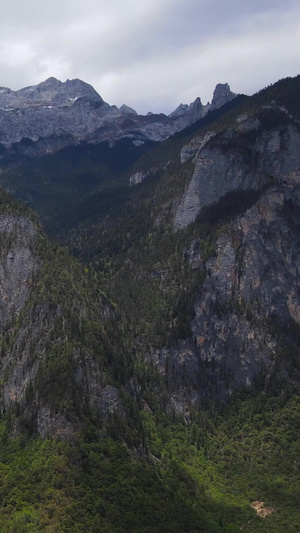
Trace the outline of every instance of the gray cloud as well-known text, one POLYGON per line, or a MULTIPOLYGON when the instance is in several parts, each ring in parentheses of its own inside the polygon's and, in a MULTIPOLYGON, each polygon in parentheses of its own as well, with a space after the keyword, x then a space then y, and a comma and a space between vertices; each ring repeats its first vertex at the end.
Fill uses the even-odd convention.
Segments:
POLYGON ((125 102, 140 112, 151 110, 169 112, 182 101, 188 103, 199 95, 205 104, 211 97, 215 83, 228 81, 235 92, 251 93, 280 78, 297 74, 300 56, 300 7, 296 1, 256 0, 245 2, 237 0, 161 0, 157 3, 152 0, 72 0, 54 0, 50 2, 12 0, 1 8, 0 35, 1 56, 0 61, 0 85, 9 86, 14 89, 39 82, 52 75, 60 79, 78 77, 92 84, 106 101, 120 105, 125 102))

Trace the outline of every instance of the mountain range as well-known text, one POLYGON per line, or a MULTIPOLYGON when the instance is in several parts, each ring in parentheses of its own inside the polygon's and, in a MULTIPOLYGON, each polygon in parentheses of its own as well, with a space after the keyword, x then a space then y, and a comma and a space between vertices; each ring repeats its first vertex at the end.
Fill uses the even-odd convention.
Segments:
POLYGON ((7 88, 0 88, 0 142, 6 149, 10 149, 15 143, 21 143, 22 149, 25 154, 33 153, 38 155, 83 141, 97 143, 107 140, 112 144, 116 143, 118 139, 128 138, 135 146, 149 140, 154 141, 161 141, 178 131, 195 122, 209 111, 218 108, 235 97, 227 84, 218 84, 215 89, 211 104, 203 106, 199 97, 188 106, 182 104, 172 113, 168 116, 161 114, 157 115, 150 112, 145 116, 138 115, 136 111, 125 105, 119 107, 107 104, 95 90, 88 84, 78 79, 62 82, 54 78, 50 78, 40 84, 13 91, 7 88))
POLYGON ((251 97, 233 94, 227 84, 217 84, 211 104, 204 107, 198 97, 192 105, 181 104, 171 115, 139 115, 125 105, 119 109, 104 102, 92 87, 76 79, 63 83, 52 77, 39 85, 14 92, 2 87, 0 94, 1 175, 0 230, 1 419, 0 424, 0 530, 10 532, 37 531, 190 533, 206 532, 295 532, 299 530, 300 372, 300 259, 299 250, 300 154, 300 76, 280 81, 251 97))

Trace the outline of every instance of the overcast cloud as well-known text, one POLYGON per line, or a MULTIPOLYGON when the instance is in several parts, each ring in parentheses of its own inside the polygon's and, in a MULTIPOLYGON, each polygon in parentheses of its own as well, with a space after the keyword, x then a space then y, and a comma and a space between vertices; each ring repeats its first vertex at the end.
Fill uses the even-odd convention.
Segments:
POLYGON ((41 82, 51 76, 62 80, 79 78, 91 84, 108 103, 120 106, 124 103, 133 107, 140 113, 150 111, 170 113, 180 102, 189 103, 199 96, 204 104, 211 99, 214 87, 219 82, 228 82, 234 92, 250 94, 283 77, 297 75, 300 71, 300 2, 295 0, 225 0, 56 0, 46 2, 42 0, 11 0, 1 7, 0 32, 0 85, 16 89, 41 82))

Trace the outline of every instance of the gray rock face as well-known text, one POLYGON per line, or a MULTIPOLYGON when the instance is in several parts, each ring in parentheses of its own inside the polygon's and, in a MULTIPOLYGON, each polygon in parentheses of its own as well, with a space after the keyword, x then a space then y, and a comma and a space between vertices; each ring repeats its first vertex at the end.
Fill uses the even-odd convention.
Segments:
POLYGON ((199 97, 189 106, 188 111, 189 118, 191 122, 191 124, 195 122, 205 114, 205 112, 203 112, 203 106, 199 97))
POLYGON ((183 104, 181 103, 173 112, 169 114, 169 117, 172 118, 176 118, 183 115, 187 112, 189 106, 187 104, 183 104))
POLYGON ((168 116, 174 120, 174 125, 175 131, 179 131, 185 128, 194 123, 200 119, 205 116, 210 109, 210 104, 203 106, 200 98, 199 97, 189 105, 185 104, 181 104, 168 116))
POLYGON ((230 88, 228 84, 228 83, 223 84, 219 83, 220 84, 217 84, 213 94, 213 97, 211 105, 211 109, 217 109, 237 96, 235 93, 231 92, 230 88))
POLYGON ((188 160, 193 157, 197 158, 200 152, 208 142, 211 138, 215 136, 215 132, 208 132, 203 136, 194 138, 190 143, 182 148, 180 156, 181 163, 185 163, 188 160))
POLYGON ((143 171, 139 171, 141 172, 137 172, 131 176, 130 175, 129 181, 130 185, 136 185, 142 183, 143 180, 147 177, 147 173, 143 171))
POLYGON ((276 340, 269 329, 270 319, 277 319, 281 324, 290 323, 291 319, 299 324, 300 287, 299 276, 300 259, 297 253, 293 232, 283 215, 284 195, 278 188, 272 188, 242 217, 232 224, 233 233, 222 235, 217 244, 217 256, 207 263, 207 277, 204 284, 202 295, 197 299, 192 327, 201 360, 208 362, 214 362, 223 367, 232 388, 241 387, 251 384, 262 368, 271 368, 276 350, 276 340))
POLYGON ((124 104, 120 107, 120 112, 124 114, 133 115, 137 115, 137 112, 135 110, 128 106, 124 104))
POLYGON ((240 189, 258 188, 259 184, 256 180, 256 176, 249 167, 245 167, 243 158, 239 153, 231 154, 229 157, 217 148, 207 146, 201 152, 197 158, 193 177, 177 210, 174 225, 175 229, 180 229, 186 226, 195 220, 202 208, 217 201, 228 192, 240 189), (219 180, 213 179, 217 176, 221 178, 219 180))
MULTIPOLYGON (((52 77, 35 86, 27 87, 13 93, 10 93, 10 98, 14 97, 16 102, 22 107, 25 105, 31 106, 34 101, 39 102, 47 102, 52 105, 63 105, 72 106, 74 102, 80 98, 84 97, 96 102, 103 102, 102 99, 92 86, 78 79, 68 80, 64 83, 52 77)), ((0 104, 2 104, 1 93, 0 94, 0 104)))
MULTIPOLYGON (((36 86, 27 87, 16 92, 6 89, 0 90, 0 142, 9 148, 13 143, 18 143, 25 138, 31 140, 35 143, 43 139, 47 139, 52 136, 68 138, 68 145, 86 137, 91 132, 98 128, 106 115, 115 114, 118 110, 114 106, 110 106, 104 102, 97 92, 89 85, 77 79, 73 80, 68 80, 64 83, 54 78, 50 78, 36 86)), ((50 140, 50 152, 53 147, 50 140)))
POLYGON ((0 217, 0 239, 1 245, 0 268, 0 329, 6 326, 12 319, 17 317, 25 305, 29 294, 32 281, 40 266, 38 261, 34 256, 31 249, 37 235, 37 232, 32 222, 25 218, 12 215, 4 215, 0 217))
MULTIPOLYGON (((0 321, 1 335, 8 331, 14 332, 16 321, 27 303, 33 283, 41 267, 41 262, 33 251, 38 233, 33 223, 26 218, 12 214, 0 216, 0 237, 1 245, 0 268, 0 321)), ((29 352, 22 340, 24 334, 20 331, 16 331, 15 350, 11 352, 1 346, 0 376, 3 381, 2 392, 3 403, 7 406, 12 404, 22 398, 29 382, 36 373, 37 369, 37 361, 29 363, 29 352)))
POLYGON ((257 133, 254 141, 241 137, 240 131, 226 131, 219 137, 197 138, 181 151, 181 160, 184 161, 195 154, 195 167, 194 172, 176 212, 174 224, 175 229, 180 229, 185 227, 196 219, 202 208, 217 201, 229 192, 240 190, 258 190, 268 182, 271 177, 280 183, 297 181, 300 164, 300 134, 296 126, 290 125, 268 132, 257 133), (230 146, 236 145, 239 149, 230 150, 230 146))

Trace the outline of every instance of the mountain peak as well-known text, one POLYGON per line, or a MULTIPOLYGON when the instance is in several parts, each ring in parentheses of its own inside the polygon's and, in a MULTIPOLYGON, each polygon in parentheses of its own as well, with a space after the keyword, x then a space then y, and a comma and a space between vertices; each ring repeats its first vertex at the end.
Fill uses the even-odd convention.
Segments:
POLYGON ((237 95, 230 90, 230 87, 228 83, 218 83, 215 88, 211 105, 211 109, 215 109, 220 107, 231 100, 237 96, 237 95))
POLYGON ((89 84, 77 78, 71 80, 67 79, 65 83, 62 84, 64 92, 68 93, 69 98, 78 98, 83 96, 95 101, 104 101, 101 97, 93 87, 89 84))
POLYGON ((228 83, 218 83, 214 90, 212 102, 210 105, 209 101, 206 106, 203 106, 200 97, 197 97, 194 102, 189 105, 181 103, 173 112, 169 114, 169 118, 183 118, 188 116, 189 118, 186 122, 186 126, 190 123, 192 123, 196 121, 207 113, 208 111, 220 108, 220 107, 231 100, 236 97, 235 93, 231 92, 230 87, 228 83))
POLYGON ((120 108, 119 110, 124 114, 135 115, 137 115, 137 113, 134 109, 130 107, 125 104, 123 104, 120 108))
POLYGON ((183 104, 181 103, 173 112, 169 114, 170 119, 171 118, 175 118, 181 116, 185 114, 188 108, 188 106, 187 104, 183 104))
POLYGON ((33 100, 45 101, 50 102, 55 105, 66 105, 70 106, 73 102, 82 97, 85 97, 90 100, 103 102, 102 98, 90 84, 84 82, 77 78, 71 80, 67 79, 65 83, 53 77, 51 77, 36 85, 26 87, 15 92, 14 94, 18 97, 26 98, 28 101, 33 100))
POLYGON ((40 83, 39 85, 53 85, 58 83, 62 84, 60 83, 63 83, 54 77, 50 77, 45 80, 45 81, 40 83))

